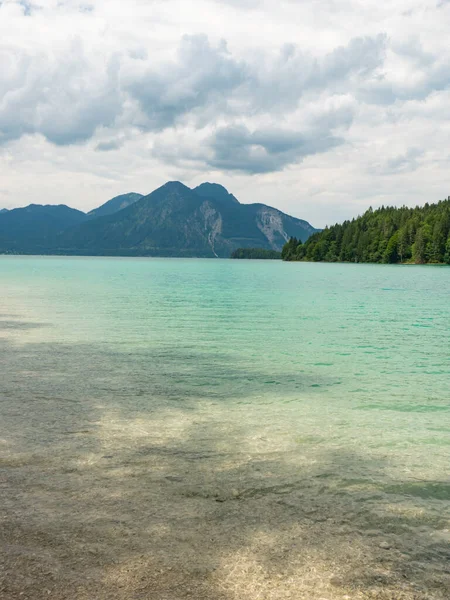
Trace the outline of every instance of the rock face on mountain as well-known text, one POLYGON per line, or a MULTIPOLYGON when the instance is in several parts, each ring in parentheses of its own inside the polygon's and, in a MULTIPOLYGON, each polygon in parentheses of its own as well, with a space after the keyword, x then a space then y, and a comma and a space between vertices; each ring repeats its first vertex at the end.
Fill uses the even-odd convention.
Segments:
POLYGON ((141 256, 229 257, 236 248, 262 248, 279 251, 291 236, 304 241, 316 230, 307 222, 287 215, 278 210, 262 204, 242 204, 222 186, 212 183, 205 183, 192 190, 179 182, 170 182, 146 196, 133 193, 116 197, 87 214, 63 205, 33 205, 0 213, 0 252, 26 253, 141 256))
POLYGON ((143 195, 138 193, 128 193, 113 198, 97 208, 92 210, 88 213, 89 217, 93 218, 113 214, 129 206, 143 197, 143 195))
POLYGON ((59 234, 68 228, 79 224, 87 219, 85 213, 64 205, 38 205, 32 204, 26 207, 0 212, 0 252, 47 253, 52 249, 59 238, 59 234))
POLYGON ((70 254, 168 256, 227 257, 238 247, 255 247, 280 250, 285 242, 292 236, 305 240, 316 231, 309 223, 289 216, 276 209, 260 204, 240 204, 235 197, 224 188, 215 184, 203 184, 193 190, 178 182, 170 182, 116 213, 87 221, 62 233, 58 241, 56 251, 70 254))

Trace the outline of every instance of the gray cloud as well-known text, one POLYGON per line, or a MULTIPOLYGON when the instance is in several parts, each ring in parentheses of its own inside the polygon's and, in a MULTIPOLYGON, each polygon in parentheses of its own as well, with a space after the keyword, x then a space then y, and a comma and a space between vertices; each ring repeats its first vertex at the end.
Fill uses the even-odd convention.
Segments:
MULTIPOLYGON (((188 125, 195 131, 215 127, 217 132, 206 141, 206 151, 193 154, 206 165, 224 170, 257 173, 277 171, 310 155, 323 153, 343 143, 343 130, 352 124, 355 108, 327 109, 327 100, 342 96, 365 103, 387 105, 413 98, 423 99, 433 91, 445 89, 450 83, 450 66, 445 56, 438 59, 424 49, 418 37, 390 46, 392 50, 412 65, 419 77, 412 81, 397 81, 383 72, 389 40, 385 34, 351 38, 348 43, 320 56, 302 50, 297 44, 286 44, 276 53, 268 51, 258 52, 240 59, 231 54, 225 41, 213 43, 204 34, 184 36, 173 59, 153 62, 152 55, 134 45, 119 55, 107 54, 98 62, 84 51, 81 41, 76 40, 61 54, 19 51, 13 47, 0 48, 0 67, 3 77, 0 83, 0 144, 26 135, 39 134, 59 146, 81 143, 92 138, 100 127, 107 128, 109 140, 97 143, 95 149, 100 152, 116 150, 124 143, 117 141, 123 132, 131 128, 156 133, 188 125), (279 125, 280 121, 288 122, 291 114, 297 119, 291 131, 279 125)), ((153 156, 166 157, 168 150, 155 144, 153 156)))
POLYGON ((219 170, 253 175, 283 170, 286 166, 298 163, 308 156, 323 153, 345 143, 342 133, 352 124, 355 113, 355 105, 340 97, 333 102, 318 106, 315 110, 304 116, 303 128, 289 128, 276 125, 250 128, 243 124, 231 124, 217 128, 212 134, 192 140, 190 136, 168 140, 161 134, 153 145, 152 156, 163 162, 183 168, 201 168, 208 167, 219 170))
POLYGON ((287 165, 299 162, 306 156, 324 152, 344 143, 344 139, 325 132, 313 134, 277 129, 262 129, 251 132, 244 126, 232 126, 218 130, 210 141, 210 147, 213 153, 208 163, 211 167, 229 171, 237 171, 250 174, 264 173, 282 170, 287 165))
POLYGON ((16 139, 28 134, 41 134, 56 145, 66 145, 82 142, 92 137, 98 126, 110 126, 122 109, 122 102, 118 79, 119 65, 118 58, 112 55, 102 73, 93 67, 86 56, 80 41, 76 39, 62 56, 54 56, 37 52, 28 53, 12 47, 0 48, 0 69, 2 73, 0 115, 0 143, 16 139))
POLYGON ((325 57, 321 66, 321 76, 322 84, 326 84, 332 81, 341 80, 349 75, 366 76, 382 65, 385 57, 387 38, 386 34, 380 34, 374 37, 359 37, 351 39, 348 45, 339 47, 325 57))
POLYGON ((34 4, 29 2, 26 0, 19 0, 18 4, 23 7, 23 12, 25 16, 29 16, 31 15, 33 10, 37 8, 34 4))
POLYGON ((382 66, 386 50, 387 38, 383 33, 374 37, 359 37, 351 39, 346 46, 341 46, 320 58, 304 52, 295 44, 285 44, 274 61, 263 57, 252 69, 247 91, 249 99, 249 105, 264 110, 285 110, 295 108, 304 94, 326 90, 331 94, 336 92, 345 93, 354 88, 355 80, 363 80, 370 75, 378 68, 382 66))
POLYGON ((400 173, 405 173, 414 171, 420 167, 420 158, 424 155, 424 151, 419 148, 412 147, 405 152, 395 156, 386 159, 372 168, 373 173, 381 175, 390 175, 400 173))
POLYGON ((391 72, 389 78, 385 72, 379 72, 376 77, 370 78, 362 82, 356 93, 357 97, 366 102, 375 104, 388 105, 399 101, 404 102, 410 100, 424 100, 434 92, 450 89, 450 56, 441 53, 437 55, 425 50, 418 36, 411 36, 407 41, 391 43, 391 49, 397 57, 404 61, 404 68, 410 73, 410 77, 404 77, 394 78, 391 72))
POLYGON ((203 181, 206 173, 225 181, 238 195, 254 188, 246 174, 272 172, 269 177, 258 177, 258 197, 269 204, 276 197, 284 209, 322 224, 327 218, 357 214, 361 204, 420 202, 424 197, 448 195, 448 158, 446 148, 450 119, 450 51, 443 26, 450 16, 450 1, 437 0, 424 10, 423 0, 406 0, 397 6, 360 0, 280 0, 200 0, 195 15, 190 4, 179 0, 127 0, 127 19, 118 8, 120 3, 103 0, 0 0, 0 169, 5 190, 2 206, 13 206, 19 197, 60 202, 60 189, 65 188, 65 202, 85 209, 99 204, 98 198, 126 191, 130 184, 150 190, 164 178, 203 181), (83 176, 83 196, 79 194, 79 176, 83 176))
POLYGON ((147 119, 143 127, 157 131, 175 125, 180 118, 189 113, 202 111, 211 106, 215 106, 215 114, 226 108, 227 100, 232 92, 243 83, 248 75, 248 67, 242 62, 235 60, 230 54, 224 41, 214 48, 204 34, 193 36, 184 36, 177 53, 177 60, 171 63, 162 65, 156 70, 152 68, 146 69, 142 75, 127 83, 128 92, 137 99, 147 119))
MULTIPOLYGON (((48 54, 19 52, 7 47, 0 55, 0 64, 3 75, 4 100, 0 106, 0 142, 16 139, 23 135, 39 133, 58 146, 79 143, 92 137, 98 127, 121 128, 135 126, 145 131, 159 132, 172 127, 177 127, 189 120, 198 128, 219 123, 222 117, 239 118, 263 115, 273 120, 295 111, 306 94, 351 94, 367 102, 385 104, 393 103, 398 97, 410 97, 410 91, 387 81, 380 70, 385 57, 387 37, 382 34, 372 37, 357 37, 319 58, 303 52, 297 45, 286 44, 274 58, 270 53, 258 54, 250 60, 238 60, 229 51, 224 40, 214 46, 205 35, 183 36, 174 60, 153 65, 145 52, 131 52, 109 58, 106 69, 99 69, 86 55, 80 41, 74 41, 64 55, 56 57, 48 54), (138 114, 130 109, 129 98, 140 108, 138 114), (119 125, 115 122, 124 112, 125 104, 128 110, 119 125)), ((414 88, 414 93, 422 97, 431 89, 439 89, 448 84, 449 66, 443 62, 430 69, 425 83, 414 88)), ((403 53, 428 57, 419 45, 401 48, 403 53)), ((113 150, 113 145, 99 143, 98 150, 113 150)), ((273 155, 264 168, 276 162, 273 155)))
POLYGON ((346 142, 341 135, 336 134, 336 130, 343 131, 351 125, 354 117, 354 107, 349 104, 336 107, 320 107, 318 114, 307 122, 302 130, 294 130, 276 127, 259 128, 253 131, 242 125, 219 128, 210 139, 208 144, 212 152, 212 156, 208 160, 208 164, 215 168, 252 174, 279 171, 289 165, 298 163, 308 156, 324 153, 346 142))
POLYGON ((109 141, 101 142, 94 148, 98 151, 105 152, 113 151, 119 149, 123 146, 123 141, 119 140, 111 140, 109 141))
POLYGON ((274 60, 270 55, 258 55, 252 62, 236 60, 229 52, 224 41, 213 47, 205 35, 184 36, 177 54, 177 60, 126 78, 126 88, 138 102, 146 118, 138 124, 143 128, 152 131, 159 131, 176 125, 188 115, 194 118, 199 126, 214 122, 221 115, 253 116, 257 114, 271 114, 295 110, 305 93, 326 90, 330 93, 337 91, 348 91, 350 78, 364 78, 382 64, 386 45, 386 35, 352 39, 347 46, 339 47, 319 60, 303 52, 294 44, 284 45, 274 60))
POLYGON ((394 40, 391 44, 392 49, 397 55, 405 57, 418 65, 427 67, 431 65, 435 62, 436 58, 432 53, 425 50, 419 36, 415 35, 405 40, 398 42, 394 40))

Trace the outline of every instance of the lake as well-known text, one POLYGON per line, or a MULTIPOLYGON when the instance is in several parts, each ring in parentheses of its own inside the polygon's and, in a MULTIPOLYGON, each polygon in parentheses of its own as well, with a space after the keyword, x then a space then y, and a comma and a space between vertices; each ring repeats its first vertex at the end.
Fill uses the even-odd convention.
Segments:
POLYGON ((4 256, 0 258, 0 491, 2 551, 7 574, 0 581, 1 598, 153 599, 318 599, 368 598, 418 600, 449 598, 450 591, 450 267, 290 263, 275 261, 29 257, 4 256))

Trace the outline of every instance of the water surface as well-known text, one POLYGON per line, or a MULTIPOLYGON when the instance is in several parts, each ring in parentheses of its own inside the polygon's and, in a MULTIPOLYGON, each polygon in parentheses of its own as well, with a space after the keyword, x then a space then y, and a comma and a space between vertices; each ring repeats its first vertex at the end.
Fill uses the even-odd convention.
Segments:
POLYGON ((320 598, 367 597, 418 599, 448 597, 450 398, 450 269, 412 266, 315 264, 256 261, 31 257, 0 257, 0 417, 0 491, 5 518, 5 548, 14 568, 5 585, 7 596, 53 597, 100 598, 320 598))

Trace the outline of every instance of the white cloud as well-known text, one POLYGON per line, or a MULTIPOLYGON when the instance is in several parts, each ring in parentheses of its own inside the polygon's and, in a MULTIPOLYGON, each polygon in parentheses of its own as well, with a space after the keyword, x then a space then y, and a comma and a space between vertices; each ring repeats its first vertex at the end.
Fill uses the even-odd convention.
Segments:
POLYGON ((399 0, 393 4, 370 0, 312 0, 306 4, 287 0, 195 0, 127 0, 4 0, 0 2, 0 206, 11 207, 31 202, 64 202, 87 210, 116 194, 132 190, 147 193, 167 179, 182 179, 192 186, 208 178, 226 184, 241 201, 265 201, 320 226, 364 211, 368 205, 430 202, 447 195, 450 76, 450 55, 446 27, 450 17, 450 2, 424 3, 420 0, 399 0))

